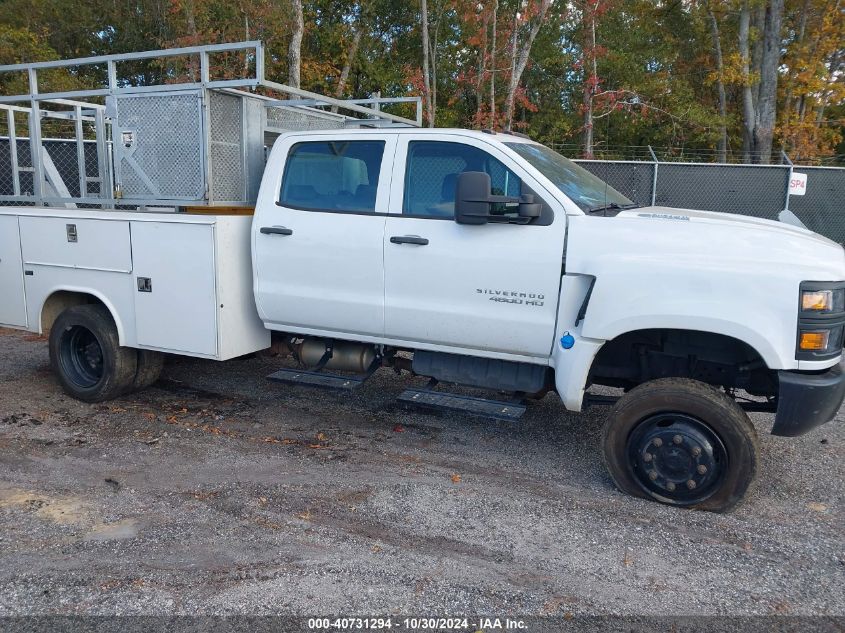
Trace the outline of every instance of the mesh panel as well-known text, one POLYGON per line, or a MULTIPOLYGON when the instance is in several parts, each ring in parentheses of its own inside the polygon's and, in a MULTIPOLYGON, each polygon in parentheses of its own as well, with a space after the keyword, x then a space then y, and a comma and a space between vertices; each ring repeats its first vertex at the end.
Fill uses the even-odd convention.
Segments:
POLYGON ((588 161, 576 161, 583 167, 606 182, 612 187, 638 204, 642 206, 650 205, 654 173, 654 167, 651 163, 588 161))
MULTIPOLYGON (((77 149, 75 140, 57 139, 46 139, 42 143, 53 162, 61 178, 72 197, 80 197, 80 193, 77 149)), ((17 141, 17 152, 21 195, 33 195, 32 172, 20 170, 31 168, 29 138, 19 137, 17 141)), ((0 138, 0 195, 14 195, 14 183, 11 162, 10 142, 8 138, 0 138)), ((86 140, 83 145, 85 158, 84 168, 86 177, 96 178, 98 167, 96 142, 86 140)), ((100 182, 90 181, 86 183, 88 196, 99 196, 100 182)))
POLYGON ((245 197, 244 164, 243 155, 243 105, 242 98, 234 95, 212 91, 209 95, 210 117, 210 144, 211 172, 210 181, 213 200, 234 202, 243 201, 245 197))
POLYGON ((281 130, 295 130, 300 131, 330 129, 342 128, 344 124, 344 118, 337 115, 294 107, 278 106, 267 108, 267 126, 281 130))
POLYGON ((658 171, 656 204, 662 206, 715 211, 740 214, 776 220, 780 211, 784 209, 788 174, 788 168, 777 166, 674 164, 660 163, 658 171))
MULTIPOLYGON (((710 210, 720 212, 741 214, 775 220, 786 205, 786 191, 789 167, 781 165, 767 165, 660 163, 657 174, 656 204, 671 207, 710 210)), ((842 201, 845 197, 845 169, 839 168, 794 166, 794 171, 808 175, 806 195, 789 197, 789 207, 809 229, 840 243, 845 243, 845 209, 842 201)), ((654 164, 616 161, 575 161, 642 206, 650 204, 654 164)))
POLYGON ((116 170, 125 198, 203 200, 205 191, 202 158, 202 136, 200 102, 196 93, 118 97, 115 142, 118 157, 116 170), (122 132, 135 132, 134 145, 129 148, 123 147, 122 132))
POLYGON ((794 171, 807 174, 807 186, 805 196, 790 196, 790 208, 808 228, 840 243, 845 243, 845 183, 845 168, 828 168, 795 166, 794 171))

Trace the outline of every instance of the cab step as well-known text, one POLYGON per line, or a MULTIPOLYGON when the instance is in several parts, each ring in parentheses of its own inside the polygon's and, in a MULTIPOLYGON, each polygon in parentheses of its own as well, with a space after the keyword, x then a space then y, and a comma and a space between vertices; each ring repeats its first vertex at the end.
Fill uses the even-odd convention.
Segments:
POLYGON ((526 404, 517 401, 505 402, 445 392, 438 392, 431 389, 408 389, 399 395, 397 399, 401 402, 429 409, 455 411, 466 413, 472 415, 507 421, 515 421, 521 418, 526 410, 526 404))
POLYGON ((327 373, 320 371, 312 371, 292 369, 281 369, 269 375, 266 379, 276 382, 350 391, 357 389, 373 374, 371 373, 355 376, 349 376, 327 373))

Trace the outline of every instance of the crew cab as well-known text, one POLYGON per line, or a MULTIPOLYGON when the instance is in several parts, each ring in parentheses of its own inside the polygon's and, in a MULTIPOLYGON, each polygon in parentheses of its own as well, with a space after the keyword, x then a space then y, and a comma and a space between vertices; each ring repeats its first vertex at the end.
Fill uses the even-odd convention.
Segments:
POLYGON ((306 131, 280 134, 268 157, 253 216, 0 207, 0 324, 49 334, 50 358, 61 385, 74 397, 91 402, 112 399, 155 382, 165 353, 223 360, 273 347, 295 355, 303 369, 282 371, 275 378, 291 383, 349 387, 384 366, 432 377, 432 388, 415 391, 407 400, 507 417, 521 410, 524 398, 555 392, 567 410, 578 411, 591 404, 610 404, 602 439, 608 470, 621 491, 670 504, 724 512, 743 498, 758 469, 757 437, 746 411, 774 412, 773 434, 796 436, 834 418, 845 396, 841 357, 845 319, 845 253, 841 246, 804 229, 749 217, 658 207, 639 208, 601 180, 543 145, 517 135, 464 130, 407 128, 306 131), (470 398, 435 388, 434 382, 487 388, 496 398, 470 398), (593 385, 616 388, 593 395, 593 385))

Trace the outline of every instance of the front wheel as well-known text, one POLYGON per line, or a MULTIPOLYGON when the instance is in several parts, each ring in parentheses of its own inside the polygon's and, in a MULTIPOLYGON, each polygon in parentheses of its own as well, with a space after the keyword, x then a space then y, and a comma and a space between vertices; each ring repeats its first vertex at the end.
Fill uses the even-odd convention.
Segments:
POLYGON ((117 329, 111 315, 105 307, 97 305, 82 305, 68 308, 58 316, 50 331, 49 346, 51 365, 65 391, 73 397, 86 402, 99 402, 120 396, 132 389, 137 373, 137 350, 119 346, 117 329))
POLYGON ((619 489, 632 495, 672 505, 721 512, 729 511, 744 498, 756 475, 758 444, 756 432, 747 415, 731 398, 709 385, 689 379, 667 378, 640 385, 621 398, 612 409, 603 429, 604 462, 619 489))

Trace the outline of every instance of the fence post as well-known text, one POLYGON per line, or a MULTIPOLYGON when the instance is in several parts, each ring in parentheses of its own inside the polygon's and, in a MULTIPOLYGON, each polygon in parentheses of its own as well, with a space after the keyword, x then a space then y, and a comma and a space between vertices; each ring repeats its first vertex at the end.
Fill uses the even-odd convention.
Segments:
POLYGON ((789 206, 790 196, 789 192, 794 168, 793 164, 791 160, 782 148, 781 151, 781 163, 788 165, 789 174, 788 174, 785 195, 785 200, 784 211, 789 211, 789 206))
POLYGON ((650 145, 648 145, 648 150, 651 155, 654 169, 653 174, 651 196, 651 206, 655 206, 656 202, 656 195, 658 172, 659 161, 655 153, 650 145))

